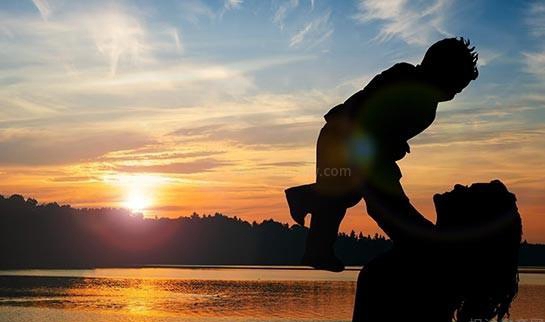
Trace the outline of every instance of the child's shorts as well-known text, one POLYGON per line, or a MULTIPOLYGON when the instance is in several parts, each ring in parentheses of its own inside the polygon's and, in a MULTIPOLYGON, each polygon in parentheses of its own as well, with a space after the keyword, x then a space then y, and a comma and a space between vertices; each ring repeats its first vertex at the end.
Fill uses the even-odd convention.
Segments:
POLYGON ((316 164, 316 187, 321 196, 335 200, 346 205, 346 208, 351 207, 358 203, 362 197, 362 190, 364 185, 372 185, 376 189, 385 190, 397 188, 401 177, 401 172, 395 161, 395 157, 387 157, 384 151, 392 149, 386 149, 375 139, 370 135, 348 123, 338 119, 338 121, 328 122, 321 130, 317 141, 316 164))

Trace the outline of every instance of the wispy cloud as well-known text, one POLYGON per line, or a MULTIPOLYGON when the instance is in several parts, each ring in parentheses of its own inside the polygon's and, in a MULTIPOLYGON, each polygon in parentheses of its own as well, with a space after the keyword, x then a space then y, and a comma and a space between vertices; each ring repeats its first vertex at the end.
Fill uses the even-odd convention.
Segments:
POLYGON ((217 13, 201 0, 185 0, 179 3, 180 8, 180 12, 183 18, 184 19, 194 24, 198 24, 201 19, 204 18, 208 20, 216 19, 217 13))
POLYGON ((85 22, 94 40, 97 50, 109 59, 110 73, 113 77, 117 72, 118 66, 121 61, 126 61, 132 64, 136 64, 145 58, 149 51, 146 30, 142 23, 134 16, 119 12, 110 12, 97 15, 93 15, 91 20, 85 22))
MULTIPOLYGON (((545 3, 535 1, 531 3, 527 9, 527 17, 526 22, 529 28, 529 33, 533 38, 539 40, 542 44, 545 39, 545 3)), ((545 47, 543 46, 537 51, 526 51, 522 53, 525 63, 524 67, 526 72, 535 76, 541 81, 545 83, 545 47)))
POLYGON ((534 36, 538 37, 545 36, 545 3, 536 1, 530 3, 528 10, 526 21, 530 29, 530 33, 534 36))
POLYGON ((225 9, 229 10, 233 9, 240 8, 243 3, 243 0, 225 0, 224 5, 225 9))
POLYGON ((299 6, 299 0, 286 0, 280 4, 275 13, 273 17, 273 21, 282 31, 285 27, 285 21, 287 16, 290 12, 291 11, 299 6))
POLYGON ((47 21, 52 11, 51 7, 48 2, 47 0, 32 0, 34 4, 39 11, 44 21, 47 21))
POLYGON ((121 165, 115 166, 115 170, 120 172, 141 173, 163 173, 186 174, 195 174, 210 171, 223 166, 229 165, 230 162, 219 160, 212 158, 206 158, 204 159, 198 159, 193 161, 157 164, 151 165, 121 165))
MULTIPOLYGON (((71 16, 63 15, 46 23, 36 16, 0 19, 2 25, 12 31, 16 39, 0 37, 0 45, 9 43, 4 54, 6 67, 2 79, 9 85, 0 87, 0 104, 6 108, 0 110, 0 127, 23 127, 64 125, 98 121, 102 124, 136 120, 147 113, 147 124, 153 119, 163 119, 167 110, 183 109, 188 106, 211 106, 235 97, 241 97, 256 88, 254 73, 278 66, 311 60, 316 57, 305 55, 285 55, 244 58, 223 62, 215 58, 195 57, 179 59, 184 50, 183 39, 178 29, 163 22, 159 25, 151 25, 136 13, 122 15, 116 10, 107 18, 115 27, 88 26, 101 11, 76 12, 71 16), (134 26, 134 32, 117 36, 114 31, 125 25, 134 26), (65 69, 65 65, 74 65, 72 70, 65 69), (116 19, 129 23, 115 23, 116 19), (36 30, 40 31, 39 37, 35 35, 36 30)), ((214 113, 228 113, 218 108, 214 113)))
POLYGON ((14 166, 29 165, 57 165, 87 162, 110 152, 135 148, 153 143, 152 139, 145 134, 132 131, 104 131, 100 133, 95 133, 88 131, 72 131, 61 134, 53 131, 35 131, 28 133, 22 133, 18 131, 5 132, 0 138, 0 148, 3 152, 0 156, 0 165, 10 165, 14 166))
POLYGON ((487 48, 479 48, 478 50, 479 54, 479 58, 477 62, 477 63, 479 67, 483 67, 488 65, 496 61, 502 57, 503 53, 499 51, 494 50, 487 48))
POLYGON ((448 14, 448 9, 452 0, 426 0, 422 1, 392 0, 359 0, 358 5, 358 12, 354 17, 358 22, 363 23, 378 22, 381 24, 380 31, 376 38, 377 40, 382 41, 397 37, 409 44, 423 45, 427 44, 438 35, 445 35, 447 34, 444 24, 445 18, 448 14))
POLYGON ((173 28, 169 30, 171 34, 175 45, 178 52, 179 53, 183 52, 183 47, 180 34, 177 28, 173 28))
POLYGON ((312 48, 322 43, 333 35, 333 24, 330 19, 331 13, 331 8, 319 11, 315 11, 315 1, 309 1, 310 7, 300 6, 300 0, 283 0, 279 4, 274 13, 272 21, 282 31, 286 31, 290 35, 289 42, 289 47, 295 48, 296 47, 312 48))
POLYGON ((204 137, 207 139, 215 141, 229 141, 237 145, 256 147, 281 148, 286 147, 305 146, 309 146, 315 141, 316 131, 320 124, 319 122, 295 122, 297 123, 266 124, 262 124, 258 126, 234 127, 227 127, 219 125, 214 126, 180 129, 176 131, 176 135, 204 137))
POLYGON ((302 42, 307 34, 311 31, 312 27, 312 23, 307 23, 304 27, 303 29, 302 29, 294 35, 292 37, 290 41, 290 45, 291 47, 296 46, 302 42))
MULTIPOLYGON (((10 50, 17 51, 20 55, 13 55, 8 52, 10 62, 5 62, 12 66, 31 61, 36 62, 51 64, 62 64, 61 70, 76 73, 83 65, 92 66, 96 69, 105 65, 110 76, 116 76, 121 66, 136 66, 153 61, 156 50, 170 49, 179 52, 183 46, 178 30, 173 27, 167 25, 151 28, 146 24, 145 13, 129 8, 116 6, 105 8, 89 8, 73 10, 70 14, 61 13, 54 19, 50 18, 47 22, 36 20, 31 16, 23 16, 16 19, 2 13, 2 28, 10 33, 16 39, 11 41, 10 50), (170 48, 164 48, 166 43, 170 43, 170 48)), ((8 40, 4 37, 0 39, 0 43, 8 40)))
POLYGON ((334 31, 332 23, 330 21, 330 17, 331 13, 332 12, 328 11, 321 16, 316 18, 304 25, 304 27, 297 32, 291 37, 290 42, 290 47, 296 47, 306 43, 308 47, 314 47, 320 44, 330 38, 334 31))
POLYGON ((540 52, 527 52, 522 54, 525 59, 525 64, 526 62, 525 70, 529 73, 535 76, 542 81, 545 81, 545 50, 540 52))

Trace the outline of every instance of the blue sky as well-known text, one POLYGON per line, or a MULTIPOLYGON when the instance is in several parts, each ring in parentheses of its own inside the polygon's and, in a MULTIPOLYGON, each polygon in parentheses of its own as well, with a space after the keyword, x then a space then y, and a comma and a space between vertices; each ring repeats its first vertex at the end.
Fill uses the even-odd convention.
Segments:
MULTIPOLYGON (((314 144, 325 112, 364 86, 374 75, 400 61, 417 64, 430 44, 445 37, 462 36, 470 39, 479 52, 479 78, 451 102, 440 104, 436 123, 411 143, 413 153, 401 162, 405 186, 413 201, 432 218, 431 194, 447 190, 454 184, 502 178, 517 195, 526 220, 533 223, 525 232, 531 239, 545 241, 544 199, 545 125, 545 1, 363 0, 329 1, 321 0, 108 1, 24 0, 0 2, 0 173, 3 177, 0 194, 20 193, 46 200, 56 200, 80 206, 126 205, 126 201, 149 195, 145 209, 151 214, 173 216, 194 211, 222 211, 245 218, 289 220, 282 195, 283 187, 313 181, 314 144)), ((344 228, 372 232, 377 228, 360 214, 348 217, 344 228)))

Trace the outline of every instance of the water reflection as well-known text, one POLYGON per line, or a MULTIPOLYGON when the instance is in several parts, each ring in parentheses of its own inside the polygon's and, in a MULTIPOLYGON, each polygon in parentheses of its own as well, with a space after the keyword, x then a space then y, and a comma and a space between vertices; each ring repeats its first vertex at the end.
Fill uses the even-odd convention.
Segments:
MULTIPOLYGON (((98 272, 83 274, 78 271, 64 271, 64 275, 74 275, 78 277, 44 276, 0 276, 0 320, 3 312, 16 317, 35 309, 62 309, 63 314, 69 313, 67 318, 59 318, 66 321, 77 319, 73 314, 110 314, 121 312, 132 318, 122 318, 118 321, 128 321, 141 316, 143 320, 160 317, 193 318, 210 321, 216 318, 295 321, 302 320, 349 320, 351 316, 355 286, 356 272, 337 275, 331 280, 324 280, 320 272, 312 271, 305 272, 285 270, 270 271, 255 269, 245 270, 215 272, 217 279, 187 278, 192 275, 201 277, 206 274, 210 278, 211 271, 188 270, 166 278, 157 276, 171 275, 175 272, 151 270, 146 271, 120 270, 115 272, 117 277, 94 277, 98 272), (254 279, 234 279, 238 275, 250 276, 254 279), (279 278, 263 280, 268 274, 279 278), (300 274, 306 274, 307 278, 302 280, 297 279, 300 274), (316 273, 315 280, 307 279, 316 273), (118 277, 123 272, 126 277, 118 277)), ((520 293, 513 307, 513 318, 545 318, 545 275, 523 274, 520 293)), ((50 275, 59 275, 57 270, 50 275)))
POLYGON ((37 277, 0 277, 0 301, 2 305, 27 306, 98 311, 116 310, 141 315, 168 315, 202 317, 249 317, 260 319, 288 317, 298 319, 310 319, 328 317, 347 318, 351 312, 354 283, 346 281, 243 281, 193 280, 127 279, 37 277))

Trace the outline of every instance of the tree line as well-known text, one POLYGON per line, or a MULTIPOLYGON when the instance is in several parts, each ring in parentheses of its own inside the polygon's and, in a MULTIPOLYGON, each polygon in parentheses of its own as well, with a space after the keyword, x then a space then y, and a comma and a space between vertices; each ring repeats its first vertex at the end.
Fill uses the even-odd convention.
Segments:
MULTIPOLYGON (((109 208, 76 208, 55 203, 39 204, 36 200, 17 195, 6 198, 0 195, 0 269, 17 268, 73 268, 96 267, 120 267, 146 265, 299 265, 304 248, 307 228, 277 222, 271 219, 260 222, 248 222, 236 217, 229 217, 222 214, 181 216, 177 218, 148 218, 125 209, 109 208)), ((364 265, 372 258, 390 248, 392 243, 381 235, 365 236, 361 233, 352 232, 348 234, 341 233, 336 244, 336 252, 347 265, 364 265)), ((545 245, 522 243, 520 265, 545 265, 545 245)))

